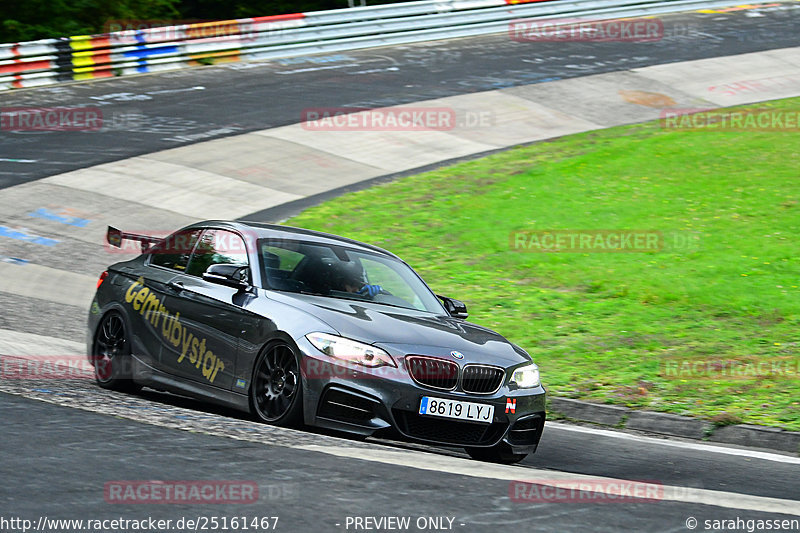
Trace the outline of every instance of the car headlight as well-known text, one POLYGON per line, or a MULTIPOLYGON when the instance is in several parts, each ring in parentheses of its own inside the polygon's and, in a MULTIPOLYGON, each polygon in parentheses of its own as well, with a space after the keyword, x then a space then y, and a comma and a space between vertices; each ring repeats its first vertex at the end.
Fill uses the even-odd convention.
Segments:
POLYGON ((397 366, 392 357, 382 349, 342 337, 325 333, 311 333, 306 336, 310 343, 323 353, 332 357, 370 368, 376 368, 384 366, 397 366))
POLYGON ((538 365, 532 363, 515 369, 510 380, 510 383, 515 383, 520 388, 532 388, 538 386, 540 383, 540 375, 538 365))

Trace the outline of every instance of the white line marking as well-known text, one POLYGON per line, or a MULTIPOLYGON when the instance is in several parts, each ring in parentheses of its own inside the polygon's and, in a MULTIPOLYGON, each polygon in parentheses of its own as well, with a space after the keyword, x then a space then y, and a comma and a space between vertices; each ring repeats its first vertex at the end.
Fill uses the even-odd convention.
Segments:
POLYGON ((562 424, 547 421, 545 428, 545 435, 548 429, 552 429, 582 433, 600 436, 616 438, 650 444, 656 444, 665 446, 738 456, 760 459, 790 464, 800 464, 800 457, 796 457, 747 449, 742 449, 698 443, 678 441, 642 436, 608 430, 562 424))
POLYGON ((370 69, 352 72, 347 73, 349 74, 354 75, 364 74, 368 74, 382 72, 393 71, 397 71, 401 70, 397 67, 388 67, 384 68, 380 68, 370 69))
POLYGON ((357 64, 351 64, 335 65, 327 66, 311 67, 291 70, 285 71, 276 71, 275 74, 284 75, 289 74, 300 73, 325 70, 336 69, 348 67, 356 67, 360 65, 356 63, 357 64))
MULTIPOLYGON (((601 480, 610 483, 619 482, 619 479, 534 468, 493 464, 417 451, 412 452, 345 447, 334 447, 318 445, 303 445, 296 448, 324 453, 340 457, 359 459, 398 466, 403 466, 441 473, 448 473, 479 478, 512 481, 526 481, 554 487, 565 481, 585 481, 596 484, 601 480)), ((800 501, 782 499, 687 487, 663 485, 663 500, 693 504, 710 505, 726 508, 800 516, 800 501)))
POLYGON ((163 94, 168 94, 193 91, 201 90, 205 90, 205 86, 195 86, 193 87, 184 88, 176 89, 169 89, 152 91, 148 91, 144 94, 152 95, 163 94))

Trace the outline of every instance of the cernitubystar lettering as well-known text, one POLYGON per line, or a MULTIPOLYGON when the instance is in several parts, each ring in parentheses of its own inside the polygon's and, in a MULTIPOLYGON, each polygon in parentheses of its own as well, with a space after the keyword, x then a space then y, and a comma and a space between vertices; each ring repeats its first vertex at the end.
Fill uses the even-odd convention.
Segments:
POLYGON ((213 384, 218 372, 225 369, 225 363, 210 350, 206 349, 206 339, 196 337, 193 333, 189 332, 187 327, 180 322, 180 311, 172 315, 151 290, 144 286, 144 278, 140 277, 126 291, 125 300, 157 330, 161 333, 165 340, 181 351, 177 363, 188 362, 200 370, 204 378, 213 384))

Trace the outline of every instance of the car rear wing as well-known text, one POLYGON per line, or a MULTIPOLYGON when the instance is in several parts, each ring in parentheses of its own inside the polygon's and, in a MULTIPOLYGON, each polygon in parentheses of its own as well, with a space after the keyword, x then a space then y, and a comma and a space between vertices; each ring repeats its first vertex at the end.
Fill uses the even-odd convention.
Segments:
POLYGON ((150 247, 162 241, 164 239, 158 237, 147 235, 131 233, 126 233, 109 225, 108 227, 106 238, 108 243, 112 246, 120 248, 123 240, 139 241, 141 245, 141 249, 143 253, 149 250, 150 247))

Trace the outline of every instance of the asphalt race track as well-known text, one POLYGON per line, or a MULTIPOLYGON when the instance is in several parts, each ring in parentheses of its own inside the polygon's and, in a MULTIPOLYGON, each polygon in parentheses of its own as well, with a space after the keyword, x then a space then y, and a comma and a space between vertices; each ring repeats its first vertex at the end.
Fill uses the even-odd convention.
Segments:
POLYGON ((512 467, 475 463, 459 451, 396 443, 353 441, 332 436, 267 427, 226 411, 205 410, 174 396, 151 392, 132 397, 104 391, 84 393, 93 385, 89 382, 61 390, 42 388, 37 397, 62 406, 4 394, 0 409, 8 452, 0 469, 4 479, 3 506, 14 515, 36 520, 45 511, 49 519, 172 518, 206 516, 278 516, 282 531, 347 531, 346 518, 370 516, 450 517, 453 531, 488 532, 504 526, 519 531, 688 531, 685 520, 751 520, 798 519, 800 458, 784 455, 639 436, 550 423, 537 454, 512 467), (253 482, 259 486, 259 502, 241 505, 130 505, 106 503, 103 486, 116 480, 148 480, 235 480, 253 482), (513 480, 544 483, 583 474, 587 480, 644 480, 664 486, 663 500, 640 502, 547 502, 513 501, 508 494, 513 480), (87 412, 82 409, 124 413, 147 423, 87 412), (64 464, 75 465, 64 476, 64 464))
MULTIPOLYGON (((757 520, 768 521, 770 530, 800 530, 800 456, 549 422, 537 453, 514 467, 470 461, 462 450, 375 440, 360 441, 315 431, 296 431, 258 424, 239 413, 206 406, 176 396, 147 390, 133 396, 101 390, 89 379, 39 381, 0 379, 0 425, 2 432, 0 507, 0 533, 24 531, 12 518, 31 520, 30 532, 127 531, 135 528, 66 526, 48 520, 187 519, 279 517, 273 530, 295 532, 375 531, 554 532, 589 531, 753 531, 757 520), (232 480, 258 486, 256 503, 133 505, 109 501, 106 487, 118 480, 232 480), (603 485, 638 482, 657 487, 654 498, 592 501, 524 497, 517 480, 539 490, 574 480, 603 485), (408 527, 391 527, 387 517, 408 517, 408 527), (713 523, 717 520, 740 521, 736 528, 713 523)), ((102 132, 65 133, 0 132, 0 188, 8 188, 72 170, 170 148, 298 122, 307 107, 379 107, 675 62, 799 46, 798 1, 719 13, 689 13, 665 17, 665 39, 652 43, 517 43, 502 35, 247 64, 235 64, 98 82, 0 93, 0 106, 98 106, 106 121, 102 132)), ((63 354, 80 350, 82 315, 40 325, 35 316, 55 316, 78 308, 39 300, 20 314, 21 296, 0 291, 0 330, 51 336, 63 354)), ((59 261, 80 271, 87 261, 94 270, 99 251, 76 240, 68 248, 58 248, 59 261)), ((145 531, 234 531, 209 527, 157 527, 145 531)), ((0 260, 14 253, 0 236, 0 260)))
POLYGON ((45 106, 96 106, 103 112, 104 128, 98 132, 84 132, 79 135, 57 132, 3 133, 0 148, 0 188, 88 166, 209 139, 300 122, 302 109, 313 107, 381 107, 474 92, 478 92, 658 64, 798 46, 800 39, 796 1, 758 10, 681 14, 664 17, 664 38, 650 43, 515 42, 504 34, 482 37, 245 64, 235 64, 159 74, 9 92, 0 96, 2 107, 45 106))

